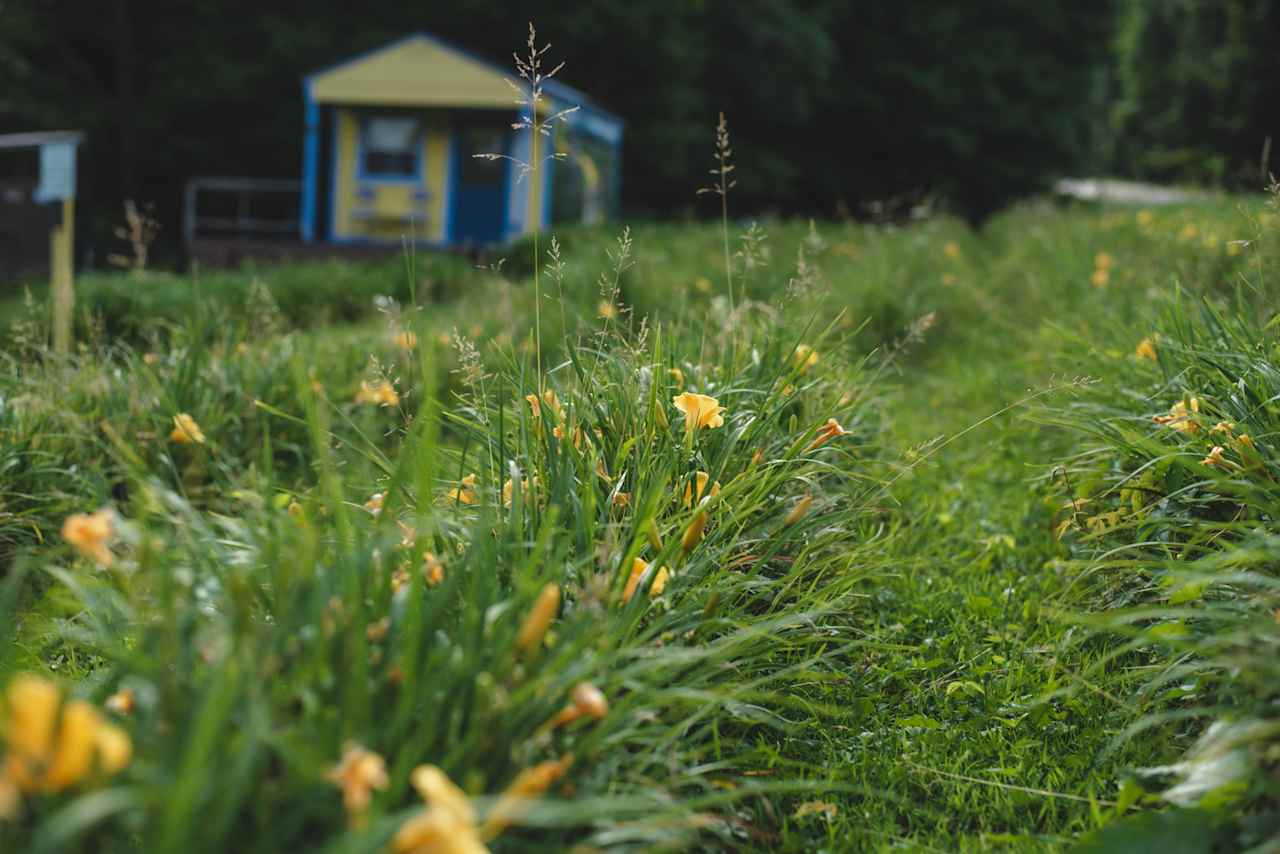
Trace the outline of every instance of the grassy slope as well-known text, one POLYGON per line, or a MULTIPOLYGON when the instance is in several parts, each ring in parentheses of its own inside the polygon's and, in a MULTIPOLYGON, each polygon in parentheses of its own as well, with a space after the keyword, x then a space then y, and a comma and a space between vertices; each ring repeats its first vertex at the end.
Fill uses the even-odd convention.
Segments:
MULTIPOLYGON (((1055 611, 1089 606, 1088 594, 1053 566, 1067 552, 1051 537, 1053 489, 1042 486, 1051 466, 1074 450, 1075 438, 1032 421, 1025 406, 964 431, 1028 393, 1050 387, 1054 370, 1068 377, 1089 372, 1088 354, 1067 331, 1110 342, 1139 338, 1145 330, 1125 327, 1175 281, 1214 286, 1226 275, 1222 249, 1179 237, 1186 222, 1215 222, 1229 231, 1235 214, 1226 208, 1171 212, 1149 229, 1137 228, 1131 215, 1058 214, 1041 210, 1016 211, 979 238, 946 223, 897 233, 835 228, 812 253, 825 270, 833 300, 864 325, 849 341, 849 354, 860 353, 930 309, 939 310, 937 326, 900 355, 887 378, 888 443, 901 454, 901 476, 881 498, 890 534, 852 615, 863 645, 830 676, 797 686, 790 732, 781 740, 762 732, 755 747, 776 753, 777 775, 794 774, 841 784, 822 796, 838 805, 837 818, 785 818, 804 797, 748 800, 739 808, 746 827, 760 827, 759 843, 807 851, 826 840, 831 850, 901 846, 911 849, 1053 845, 1095 825, 1098 814, 1088 798, 1112 798, 1123 768, 1168 761, 1185 745, 1153 735, 1110 751, 1116 734, 1139 713, 1127 698, 1125 677, 1087 685, 1077 675, 1105 651, 1096 642, 1082 643, 1055 611), (1108 288, 1089 283, 1097 252, 1114 255, 1108 288), (932 453, 926 443, 939 437, 959 437, 932 453), (942 249, 949 238, 960 251, 953 257, 942 249)), ((712 304, 696 280, 716 268, 715 234, 696 232, 681 241, 660 227, 637 234, 642 264, 623 281, 623 298, 642 312, 680 313, 712 304)), ((582 265, 565 279, 570 311, 589 316, 594 303, 593 256, 604 247, 589 234, 567 245, 582 265)), ((771 272, 752 277, 748 284, 761 298, 772 292, 805 230, 785 226, 771 235, 771 272)), ((500 312, 484 318, 486 336, 504 332, 500 312)), ((439 326, 469 315, 466 304, 433 321, 439 326)), ((509 295, 505 313, 518 319, 524 294, 509 295)), ((823 360, 838 381, 841 359, 832 353, 823 360)), ((1071 393, 1065 388, 1045 398, 1049 405, 1071 393)))

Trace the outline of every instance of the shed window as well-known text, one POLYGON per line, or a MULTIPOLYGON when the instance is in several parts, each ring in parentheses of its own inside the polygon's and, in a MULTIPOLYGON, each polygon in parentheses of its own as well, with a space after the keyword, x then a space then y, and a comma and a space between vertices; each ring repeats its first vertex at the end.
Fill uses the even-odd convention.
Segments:
POLYGON ((420 150, 420 129, 418 120, 410 117, 370 117, 363 123, 362 138, 362 172, 366 177, 411 178, 418 173, 420 150))

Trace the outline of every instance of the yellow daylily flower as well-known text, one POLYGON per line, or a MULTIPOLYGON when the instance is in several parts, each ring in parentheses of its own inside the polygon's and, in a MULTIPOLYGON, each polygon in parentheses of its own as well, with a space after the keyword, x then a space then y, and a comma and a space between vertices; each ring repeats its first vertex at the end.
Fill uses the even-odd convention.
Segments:
POLYGON ((423 554, 423 565, 422 570, 424 577, 428 585, 433 587, 439 585, 444 579, 444 565, 437 557, 434 552, 428 551, 423 554))
POLYGON ((1227 469, 1231 468, 1233 464, 1228 460, 1223 457, 1224 447, 1215 445, 1205 457, 1200 461, 1202 465, 1227 469))
POLYGON ((1109 281, 1109 270, 1103 268, 1095 269, 1091 277, 1091 281, 1094 286, 1098 288, 1102 288, 1106 287, 1109 281))
POLYGON ((1100 269, 1110 269, 1112 265, 1112 256, 1106 252, 1098 252, 1095 257, 1095 268, 1100 269))
MULTIPOLYGON (((638 557, 633 562, 621 599, 623 605, 628 603, 650 570, 650 564, 638 557)), ((664 567, 660 567, 657 571, 649 590, 650 598, 655 598, 664 590, 670 576, 669 571, 664 567)))
POLYGON ((1169 427, 1180 432, 1191 434, 1198 432, 1199 426, 1193 418, 1193 414, 1199 412, 1199 400, 1192 396, 1187 402, 1179 401, 1174 404, 1167 415, 1152 416, 1155 422, 1169 427))
POLYGON ((1 731, 8 750, 0 770, 0 778, 7 782, 5 800, 11 799, 12 791, 57 793, 82 781, 96 768, 105 775, 114 775, 128 765, 132 757, 132 745, 128 735, 118 727, 106 721, 93 706, 81 700, 63 700, 60 689, 49 680, 35 675, 22 675, 14 678, 5 694, 6 715, 1 731))
POLYGON ((560 589, 556 583, 548 583, 542 590, 517 634, 516 645, 517 649, 523 652, 531 651, 539 646, 559 608, 560 600, 560 589))
MULTIPOLYGON (((564 415, 563 408, 554 390, 548 389, 542 394, 542 399, 557 420, 563 420, 564 415)), ((541 406, 538 396, 534 394, 528 394, 524 399, 529 403, 534 419, 541 419, 541 406)))
POLYGON ((618 316, 617 306, 612 302, 608 300, 601 300, 598 305, 597 310, 598 317, 609 320, 614 319, 618 316))
POLYGON ((472 473, 463 477, 458 486, 450 490, 446 494, 446 498, 451 501, 455 501, 461 504, 470 505, 475 504, 477 500, 475 489, 477 481, 477 475, 472 473))
POLYGON ((406 820, 393 839, 393 849, 399 854, 488 854, 488 849, 477 834, 474 811, 466 794, 452 782, 442 770, 432 765, 423 765, 413 770, 410 781, 429 808, 406 820))
POLYGON ((414 332, 406 330, 402 330, 395 335, 394 340, 395 345, 402 350, 407 351, 411 351, 417 346, 418 338, 414 332))
POLYGON ((799 500, 784 520, 783 525, 788 526, 792 525, 799 521, 806 515, 814 500, 811 494, 807 494, 799 500))
POLYGON ((81 554, 97 563, 101 568, 109 568, 115 560, 110 548, 114 538, 114 512, 105 508, 90 514, 73 514, 64 521, 61 531, 62 538, 75 547, 81 554))
POLYGON ((136 706, 136 698, 134 692, 130 689, 125 688, 119 691, 108 698, 104 703, 104 707, 110 711, 124 716, 131 715, 136 706))
MULTIPOLYGON (((700 471, 695 472, 696 491, 693 484, 686 482, 683 498, 683 505, 686 509, 690 509, 694 503, 701 503, 708 482, 710 478, 707 472, 700 471)), ((720 493, 720 484, 717 480, 712 486, 708 496, 713 497, 720 493)))
POLYGON ((398 406, 400 398, 393 384, 385 379, 375 384, 363 380, 360 388, 354 401, 358 404, 369 404, 381 406, 398 406))
POLYGON ((668 374, 675 384, 678 389, 682 390, 685 383, 685 377, 683 371, 679 368, 668 368, 668 374))
POLYGON ((393 850, 398 854, 489 854, 490 849, 483 844, 473 825, 459 821, 456 816, 445 810, 431 808, 419 813, 405 821, 393 839, 393 850))
POLYGON ((1157 352, 1152 337, 1146 337, 1136 346, 1135 355, 1138 359, 1146 359, 1152 361, 1157 361, 1157 352))
POLYGON ((337 764, 326 773, 325 779, 342 790, 344 805, 351 823, 357 826, 362 824, 371 800, 372 791, 385 789, 389 783, 385 761, 381 756, 353 742, 345 744, 343 755, 337 764))
POLYGON ((589 682, 583 682, 575 686, 570 702, 555 716, 546 722, 541 729, 544 733, 584 717, 600 720, 607 715, 609 707, 607 699, 601 691, 589 682))
POLYGON ((173 417, 174 428, 171 432, 169 437, 171 441, 180 444, 205 444, 206 438, 198 424, 189 413, 179 413, 173 417))
POLYGON ((705 510, 698 513, 694 519, 686 529, 682 537, 682 548, 686 553, 699 543, 703 536, 706 525, 708 521, 708 515, 705 510))
POLYGON ((959 258, 961 254, 960 246, 955 241, 948 241, 943 248, 944 254, 949 258, 954 260, 959 258))
POLYGON ((481 836, 486 839, 491 839, 520 818, 532 800, 540 797, 567 772, 573 761, 572 756, 566 755, 559 760, 546 761, 521 771, 503 793, 481 827, 481 836))
POLYGON ((819 355, 810 345, 804 344, 800 344, 796 346, 792 359, 793 365, 803 373, 819 362, 819 355))
POLYGON ((673 403, 676 409, 685 415, 686 432, 690 433, 703 428, 715 428, 723 425, 725 408, 721 406, 716 398, 691 392, 685 392, 673 398, 673 403))

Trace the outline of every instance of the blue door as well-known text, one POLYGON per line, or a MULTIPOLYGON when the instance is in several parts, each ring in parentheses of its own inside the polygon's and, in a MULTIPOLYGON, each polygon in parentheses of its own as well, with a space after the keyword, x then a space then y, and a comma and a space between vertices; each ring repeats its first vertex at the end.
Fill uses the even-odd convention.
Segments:
POLYGON ((506 216, 506 191, 509 162, 504 159, 490 160, 476 157, 477 153, 506 155, 508 135, 503 125, 466 125, 456 130, 453 137, 454 173, 450 222, 450 242, 459 245, 486 245, 502 241, 506 216))

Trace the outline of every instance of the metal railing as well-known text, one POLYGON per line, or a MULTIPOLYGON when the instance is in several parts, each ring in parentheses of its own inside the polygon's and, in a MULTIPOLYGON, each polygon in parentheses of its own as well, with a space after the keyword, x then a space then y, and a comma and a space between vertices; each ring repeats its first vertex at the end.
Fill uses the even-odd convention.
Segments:
MULTIPOLYGON (((199 236, 211 232, 239 237, 263 237, 300 236, 300 204, 301 182, 296 180, 229 177, 197 177, 189 180, 185 186, 183 236, 188 245, 199 236), (288 217, 254 215, 254 202, 273 196, 277 197, 291 195, 295 197, 287 208, 291 213, 288 217), (230 195, 234 197, 234 215, 201 215, 200 210, 201 197, 207 198, 212 195, 230 195)), ((274 207, 281 207, 278 197, 274 207)))

